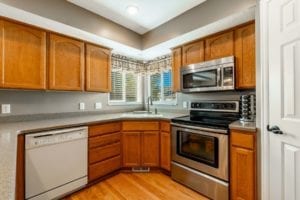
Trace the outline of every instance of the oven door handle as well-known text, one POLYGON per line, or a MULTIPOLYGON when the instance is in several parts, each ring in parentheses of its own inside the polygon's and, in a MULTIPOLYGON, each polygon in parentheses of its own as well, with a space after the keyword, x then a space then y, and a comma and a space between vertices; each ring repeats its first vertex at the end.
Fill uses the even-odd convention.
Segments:
POLYGON ((178 127, 179 127, 191 129, 203 131, 207 131, 211 132, 220 133, 226 134, 229 132, 226 130, 220 129, 216 129, 201 127, 193 126, 185 125, 176 123, 172 123, 170 124, 178 127))

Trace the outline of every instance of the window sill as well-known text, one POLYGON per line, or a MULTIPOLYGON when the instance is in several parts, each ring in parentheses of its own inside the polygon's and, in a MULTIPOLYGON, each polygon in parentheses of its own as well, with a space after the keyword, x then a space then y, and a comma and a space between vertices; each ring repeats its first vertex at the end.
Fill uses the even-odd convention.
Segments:
POLYGON ((176 106, 177 104, 177 102, 153 102, 153 105, 157 105, 160 106, 158 105, 171 106, 176 106))
POLYGON ((142 105, 142 103, 140 102, 108 102, 108 105, 111 106, 125 106, 123 105, 131 106, 142 105))

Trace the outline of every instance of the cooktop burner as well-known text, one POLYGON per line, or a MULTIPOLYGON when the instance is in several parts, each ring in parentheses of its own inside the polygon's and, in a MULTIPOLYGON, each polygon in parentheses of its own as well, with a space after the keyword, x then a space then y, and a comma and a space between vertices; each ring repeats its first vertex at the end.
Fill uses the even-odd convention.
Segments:
POLYGON ((206 102, 200 102, 195 103, 195 102, 191 103, 190 115, 182 117, 175 118, 171 120, 173 123, 177 123, 191 126, 195 126, 208 128, 215 129, 221 129, 228 130, 230 124, 235 121, 239 119, 240 116, 238 106, 238 102, 230 102, 226 101, 220 102, 219 101, 215 102, 210 102, 204 101, 206 102))

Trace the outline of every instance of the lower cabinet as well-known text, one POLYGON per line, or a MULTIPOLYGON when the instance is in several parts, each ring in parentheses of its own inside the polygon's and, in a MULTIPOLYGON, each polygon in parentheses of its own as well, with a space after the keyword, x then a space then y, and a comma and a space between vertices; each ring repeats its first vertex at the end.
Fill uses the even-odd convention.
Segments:
POLYGON ((160 167, 165 170, 170 171, 171 165, 171 138, 170 133, 171 129, 170 127, 170 123, 165 121, 163 121, 161 122, 160 143, 160 167))
POLYGON ((88 144, 89 148, 88 153, 88 178, 89 182, 94 181, 108 174, 121 168, 121 140, 120 125, 119 121, 114 123, 109 123, 98 125, 94 125, 89 127, 89 140, 88 144))
POLYGON ((232 200, 256 200, 256 152, 255 133, 249 132, 240 131, 232 130, 230 137, 230 144, 231 156, 230 160, 231 168, 230 172, 231 196, 232 200))
POLYGON ((145 122, 129 121, 127 122, 123 122, 122 142, 123 146, 123 167, 159 167, 159 140, 160 142, 159 133, 159 122, 145 122))

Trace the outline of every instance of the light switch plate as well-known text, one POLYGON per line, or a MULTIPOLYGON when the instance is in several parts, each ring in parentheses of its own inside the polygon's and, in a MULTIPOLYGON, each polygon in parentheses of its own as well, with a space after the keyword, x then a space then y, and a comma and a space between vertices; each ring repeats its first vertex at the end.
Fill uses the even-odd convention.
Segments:
POLYGON ((188 102, 187 101, 183 101, 183 108, 188 108, 188 102))
POLYGON ((85 103, 84 102, 80 102, 79 105, 79 110, 85 110, 85 103))
POLYGON ((10 104, 2 104, 1 107, 1 113, 3 114, 7 114, 11 113, 11 108, 10 104))
POLYGON ((95 109, 102 109, 102 103, 100 102, 96 102, 95 105, 95 109))

